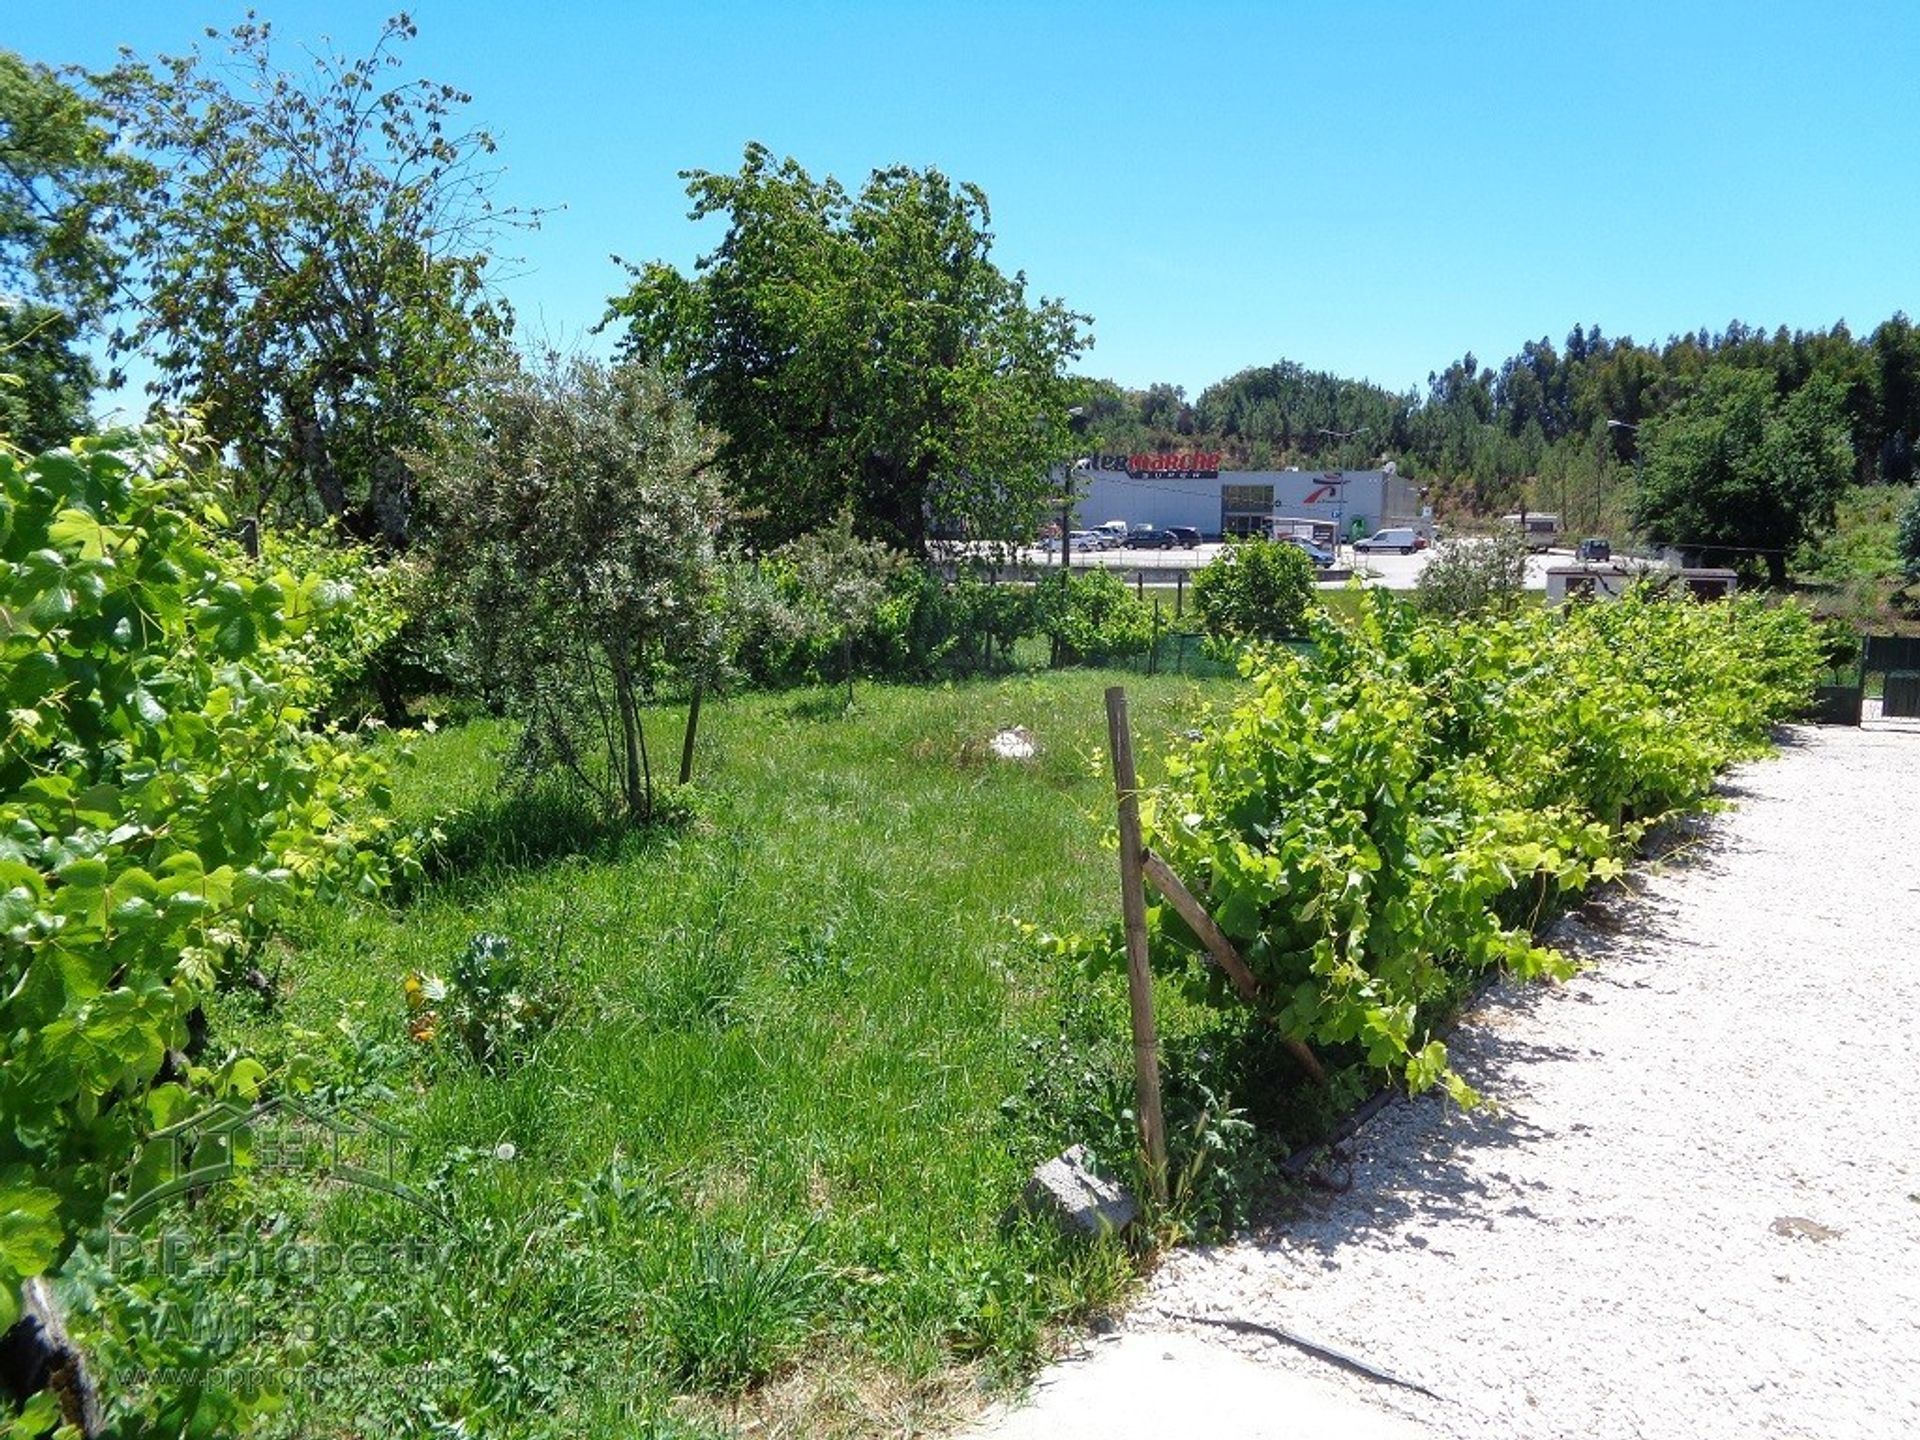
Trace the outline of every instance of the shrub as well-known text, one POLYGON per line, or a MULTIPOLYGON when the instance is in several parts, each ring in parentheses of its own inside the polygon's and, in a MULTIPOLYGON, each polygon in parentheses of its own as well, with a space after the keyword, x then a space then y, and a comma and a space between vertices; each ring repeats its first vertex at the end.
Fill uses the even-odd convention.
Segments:
POLYGON ((1193 577, 1193 603, 1205 633, 1216 640, 1280 640, 1302 636, 1306 630, 1306 618, 1315 595, 1313 563, 1299 546, 1270 540, 1256 539, 1229 546, 1193 577))
POLYGON ((1110 571, 1103 568, 1072 572, 1060 578, 1043 578, 1035 583, 1034 603, 1039 626, 1052 642, 1055 665, 1104 660, 1144 652, 1153 641, 1153 617, 1151 608, 1110 571))
MULTIPOLYGON (((1265 651, 1250 670, 1257 692, 1168 758, 1169 782, 1141 804, 1146 839, 1195 889, 1263 984, 1279 1033, 1341 1050, 1348 1061, 1395 1075, 1413 1091, 1439 1083, 1470 1100, 1430 1027, 1479 972, 1504 964, 1523 976, 1565 974, 1565 963, 1531 939, 1544 913, 1622 870, 1622 854, 1652 817, 1703 798, 1719 768, 1763 745, 1769 725, 1804 708, 1822 660, 1817 628, 1804 610, 1743 599, 1710 605, 1636 597, 1556 616, 1525 608, 1508 617, 1438 621, 1374 592, 1351 627, 1321 623, 1312 654, 1265 651)), ((1152 937, 1155 966, 1187 979, 1201 999, 1236 1006, 1216 971, 1198 967, 1194 937, 1164 912, 1152 937)), ((1081 953, 1108 962, 1121 950, 1114 936, 1081 953)))
POLYGON ((267 575, 294 573, 318 580, 322 607, 315 624, 306 629, 301 646, 304 663, 316 682, 315 705, 340 718, 356 718, 380 708, 372 669, 405 626, 420 589, 418 564, 398 559, 384 560, 368 548, 319 531, 263 531, 258 568, 267 575))
POLYGON ((838 650, 850 706, 853 699, 855 642, 875 625, 888 594, 890 580, 905 569, 905 557, 879 541, 867 541, 854 534, 851 512, 841 511, 832 524, 800 536, 782 546, 775 557, 789 569, 792 614, 801 634, 820 648, 838 650))
MULTIPOLYGON (((206 479, 187 465, 188 437, 131 431, 83 439, 29 461, 0 450, 0 651, 8 730, 0 767, 0 1234, 0 1329, 17 1317, 21 1282, 61 1266, 82 1236, 100 1224, 115 1188, 138 1195, 173 1178, 171 1147, 150 1139, 155 1129, 188 1119, 214 1097, 252 1100, 268 1077, 259 1062, 236 1055, 217 1065, 168 1063, 187 1043, 189 1019, 289 896, 326 888, 376 893, 409 847, 388 841, 383 770, 364 755, 306 727, 307 707, 327 693, 307 643, 330 598, 322 581, 281 570, 265 578, 217 534, 227 524, 206 479)), ((165 1398, 198 1434, 230 1430, 239 1401, 199 1384, 165 1398)))
POLYGON ((1523 601, 1528 551, 1523 536, 1504 532, 1490 538, 1456 540, 1444 546, 1431 558, 1416 581, 1415 602, 1426 612, 1437 615, 1462 616, 1509 612, 1523 601))

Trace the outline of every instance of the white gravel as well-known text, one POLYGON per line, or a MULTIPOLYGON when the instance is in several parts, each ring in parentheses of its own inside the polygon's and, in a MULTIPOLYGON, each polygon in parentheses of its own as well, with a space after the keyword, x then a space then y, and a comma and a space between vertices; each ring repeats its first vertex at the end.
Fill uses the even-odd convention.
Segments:
POLYGON ((1419 1421, 1436 1437, 1887 1437, 1920 1435, 1920 815, 1920 732, 1794 729, 1780 757, 1736 770, 1725 788, 1732 807, 1698 825, 1699 842, 1641 870, 1631 889, 1565 923, 1557 940, 1591 967, 1563 988, 1497 986, 1451 1041, 1469 1081, 1505 1102, 1498 1113, 1463 1116, 1435 1098, 1392 1104, 1352 1140, 1352 1185, 1248 1240, 1172 1257, 1124 1328, 1133 1332, 1184 1330, 1292 1370, 1331 1378, 1369 1406, 1419 1421), (1365 1380, 1255 1334, 1188 1322, 1189 1315, 1282 1327, 1360 1357, 1444 1398, 1365 1380))

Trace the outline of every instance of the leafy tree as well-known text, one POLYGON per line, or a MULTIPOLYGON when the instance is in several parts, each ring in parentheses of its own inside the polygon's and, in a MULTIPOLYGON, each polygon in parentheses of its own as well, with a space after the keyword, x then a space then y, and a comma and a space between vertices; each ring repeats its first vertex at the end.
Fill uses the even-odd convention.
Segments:
POLYGON ((143 306, 114 341, 116 352, 144 347, 158 365, 162 397, 194 404, 263 490, 254 503, 278 502, 297 518, 335 518, 354 536, 404 547, 413 529, 414 477, 409 453, 428 439, 430 417, 470 374, 504 329, 507 317, 486 284, 489 253, 504 221, 490 203, 492 137, 463 127, 458 113, 469 97, 448 85, 398 78, 399 48, 416 30, 404 14, 388 22, 369 55, 352 60, 328 50, 297 76, 276 67, 269 24, 251 18, 231 31, 226 59, 209 64, 198 51, 149 63, 130 57, 94 84, 125 141, 142 154, 156 178, 122 184, 116 192, 143 306))
POLYGON ((695 219, 725 215, 728 233, 688 277, 660 262, 631 268, 636 283, 612 301, 609 319, 626 323, 626 353, 669 366, 681 375, 702 419, 725 437, 722 448, 753 541, 767 547, 826 526, 848 510, 857 533, 920 554, 937 524, 988 538, 1026 537, 1054 486, 1048 468, 1069 453, 1065 412, 1074 401, 1061 369, 1083 349, 1082 318, 1052 299, 1029 305, 1024 274, 1005 275, 992 261, 987 198, 978 187, 901 166, 874 172, 856 196, 753 143, 738 175, 686 171, 695 219))
POLYGON ((0 420, 0 433, 31 454, 63 442, 87 430, 88 401, 99 377, 81 345, 81 334, 108 302, 118 271, 118 258, 93 203, 96 190, 117 167, 95 107, 47 68, 0 49, 0 378, 0 420))
POLYGON ((98 211, 99 186, 116 168, 110 135, 96 106, 61 80, 51 69, 0 49, 0 290, 64 312, 77 325, 93 318, 110 297, 119 263, 98 211))
POLYGON ((1920 487, 1916 487, 1901 514, 1896 537, 1896 552, 1906 579, 1920 581, 1920 487))
POLYGON ((851 514, 843 510, 830 525, 798 537, 783 546, 777 556, 791 567, 799 593, 798 615, 802 633, 820 644, 838 646, 847 688, 847 705, 852 706, 854 681, 853 644, 857 636, 872 623, 887 592, 889 579, 902 569, 904 557, 880 541, 864 541, 855 534, 851 514))
POLYGON ((1707 371, 1701 389, 1642 431, 1645 471, 1634 502, 1634 523, 1658 543, 1725 554, 1762 556, 1774 585, 1785 583, 1787 553, 1800 541, 1832 526, 1836 501, 1852 475, 1854 457, 1835 384, 1819 375, 1782 401, 1771 376, 1762 371, 1716 367, 1707 371))
POLYGON ((10 303, 0 298, 0 436, 31 454, 62 444, 90 429, 88 403, 97 378, 93 363, 78 346, 75 322, 65 311, 32 303, 10 303))
POLYGON ((1251 640, 1280 640, 1305 634, 1307 613, 1314 600, 1314 572, 1312 562, 1301 548, 1289 543, 1256 539, 1228 546, 1193 577, 1193 601, 1205 632, 1216 639, 1251 640))
POLYGON ((491 658, 508 706, 526 721, 519 761, 529 774, 557 769, 596 797, 607 814, 642 823, 654 815, 655 786, 641 709, 668 677, 706 678, 722 650, 715 535, 724 514, 711 436, 701 429, 685 401, 657 370, 635 364, 609 368, 578 359, 498 372, 474 390, 470 419, 449 437, 429 472, 431 488, 450 520, 438 559, 450 589, 462 595, 481 651, 491 658))

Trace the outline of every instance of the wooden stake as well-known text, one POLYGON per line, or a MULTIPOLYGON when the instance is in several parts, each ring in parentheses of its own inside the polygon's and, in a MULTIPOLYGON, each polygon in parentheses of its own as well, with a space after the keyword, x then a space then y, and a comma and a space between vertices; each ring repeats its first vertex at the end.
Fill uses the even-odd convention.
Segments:
MULTIPOLYGON (((1200 939, 1242 998, 1256 1004, 1260 995, 1258 982, 1230 940, 1162 858, 1147 849, 1142 855, 1143 873, 1200 939)), ((1283 1037, 1283 1043, 1289 1053, 1316 1082, 1326 1084, 1326 1073, 1317 1058, 1303 1042, 1291 1037, 1283 1037)))
POLYGON ((1105 692, 1117 803, 1123 916, 1135 1068, 1136 1110, 1153 1198, 1163 1206, 1167 1201, 1168 1166, 1158 1070, 1157 1037, 1149 964, 1137 785, 1125 689, 1116 685, 1105 692))

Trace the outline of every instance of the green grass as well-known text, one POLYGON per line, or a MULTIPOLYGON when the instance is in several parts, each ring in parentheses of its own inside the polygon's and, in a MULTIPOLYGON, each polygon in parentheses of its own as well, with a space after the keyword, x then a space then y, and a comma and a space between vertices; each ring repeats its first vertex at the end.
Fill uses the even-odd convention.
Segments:
MULTIPOLYGON (((355 1373, 295 1397, 275 1423, 284 1433, 432 1433, 429 1417, 491 1435, 659 1434, 770 1408, 809 1433, 876 1433, 951 1405, 981 1376, 1018 1375, 1041 1355, 1052 1327, 1110 1306, 1134 1270, 1118 1247, 1069 1244, 1043 1227, 1004 1219, 1032 1165, 1076 1139, 1124 1154, 1127 1052, 1123 985, 1056 972, 1018 923, 1097 930, 1117 912, 1101 689, 1125 681, 1146 780, 1167 742, 1232 682, 1071 671, 936 688, 862 686, 849 716, 831 692, 751 696, 707 708, 690 823, 637 835, 602 833, 552 792, 519 798, 502 789, 509 728, 484 721, 415 740, 397 776, 397 808, 416 823, 456 811, 436 874, 396 906, 320 905, 299 916, 275 963, 284 997, 269 1018, 236 995, 218 1018, 221 1033, 283 1061, 289 1033, 329 1052, 334 1093, 403 1128, 457 1222, 434 1230, 443 1253, 301 1288, 238 1281, 222 1301, 267 1316, 262 1344, 284 1361, 305 1313, 350 1316, 355 1373), (526 987, 560 997, 556 1019, 524 1040, 518 1062, 483 1071, 443 1035, 429 1046, 409 1039, 402 984, 411 970, 446 974, 477 931, 503 935, 527 968, 526 987), (1033 763, 992 759, 988 737, 1018 723, 1038 738, 1033 763)), ((266 1187, 292 1233, 401 1243, 421 1227, 415 1212, 377 1195, 266 1187)), ((654 756, 678 758, 679 715, 651 717, 654 756)), ((1179 1000, 1168 996, 1170 1045, 1181 1044, 1179 1000)))

